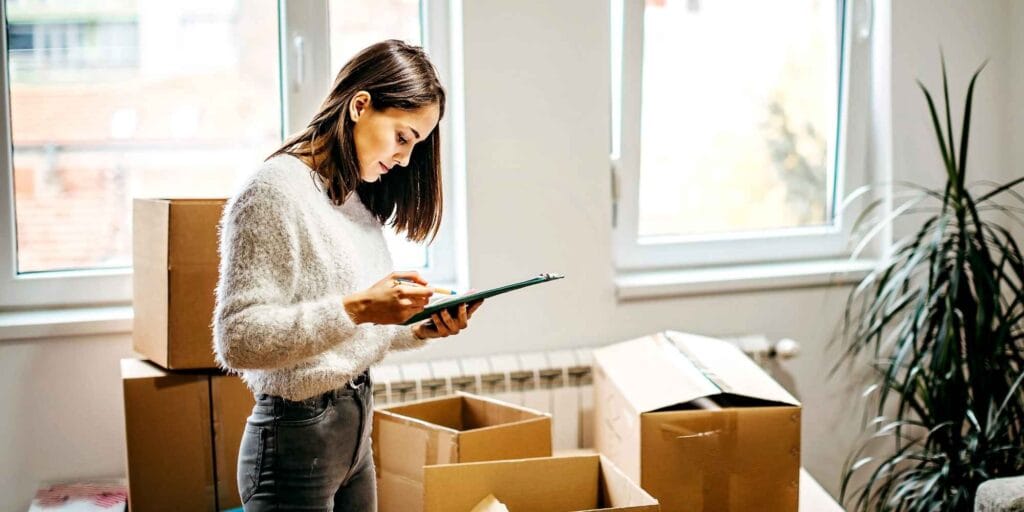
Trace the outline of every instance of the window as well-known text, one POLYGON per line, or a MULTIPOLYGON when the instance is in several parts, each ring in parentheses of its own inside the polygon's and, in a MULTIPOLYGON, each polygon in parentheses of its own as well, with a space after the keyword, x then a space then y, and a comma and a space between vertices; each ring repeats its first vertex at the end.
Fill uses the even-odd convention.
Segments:
POLYGON ((422 46, 427 50, 439 72, 448 96, 448 110, 441 124, 445 173, 444 182, 446 199, 443 225, 434 242, 428 246, 413 243, 389 229, 385 229, 385 238, 393 257, 395 269, 418 270, 431 281, 452 283, 456 281, 454 258, 454 229, 452 171, 454 164, 452 142, 453 92, 447 58, 449 41, 446 27, 448 18, 447 3, 443 1, 409 0, 330 0, 328 7, 331 78, 358 51, 375 42, 391 38, 422 46), (381 17, 382 9, 391 14, 381 17))
POLYGON ((21 75, 21 80, 52 80, 54 71, 63 69, 106 68, 132 67, 137 65, 138 53, 137 34, 138 22, 134 19, 124 20, 95 14, 87 21, 76 20, 68 21, 26 18, 9 21, 8 34, 10 57, 10 68, 21 75))
POLYGON ((846 137, 855 121, 848 116, 851 101, 866 93, 866 82, 849 94, 851 52, 867 53, 866 43, 850 40, 845 0, 796 0, 789 2, 760 2, 753 0, 612 0, 613 137, 612 158, 616 194, 615 251, 619 269, 661 268, 834 257, 843 253, 849 229, 835 203, 850 183, 863 183, 863 169, 851 167, 846 157, 856 140, 846 137))
MULTIPOLYGON (((84 0, 57 3, 38 0, 6 0, 2 54, 6 56, 0 107, 9 123, 0 128, 0 200, 0 226, 6 233, 0 239, 0 307, 117 303, 131 300, 131 206, 133 197, 225 197, 280 144, 284 136, 303 126, 324 97, 341 62, 372 41, 392 37, 421 43, 420 1, 318 0, 267 2, 230 1, 84 0), (379 17, 381 9, 392 9, 391 15, 379 17)), ((439 267, 431 257, 437 250, 405 244, 391 236, 398 266, 419 268, 429 273, 439 267)))
MULTIPOLYGON (((329 21, 331 70, 336 72, 358 51, 375 42, 389 38, 396 38, 413 44, 424 45, 419 0, 392 0, 386 3, 388 11, 395 14, 385 17, 377 16, 382 3, 362 0, 331 0, 329 7, 329 21)), ((395 267, 399 269, 414 269, 424 273, 431 273, 435 279, 451 280, 447 272, 438 272, 438 268, 430 269, 431 251, 426 247, 408 241, 391 230, 385 230, 385 238, 393 257, 395 267)))

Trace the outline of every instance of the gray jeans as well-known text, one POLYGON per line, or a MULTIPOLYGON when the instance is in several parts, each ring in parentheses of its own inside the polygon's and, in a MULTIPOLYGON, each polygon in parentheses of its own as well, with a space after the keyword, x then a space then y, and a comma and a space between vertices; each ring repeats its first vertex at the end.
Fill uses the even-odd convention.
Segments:
POLYGON ((275 396, 259 394, 242 438, 237 469, 238 488, 245 511, 293 510, 312 511, 376 511, 377 505, 374 468, 370 436, 372 425, 372 385, 367 372, 341 388, 301 401, 291 401, 275 396))

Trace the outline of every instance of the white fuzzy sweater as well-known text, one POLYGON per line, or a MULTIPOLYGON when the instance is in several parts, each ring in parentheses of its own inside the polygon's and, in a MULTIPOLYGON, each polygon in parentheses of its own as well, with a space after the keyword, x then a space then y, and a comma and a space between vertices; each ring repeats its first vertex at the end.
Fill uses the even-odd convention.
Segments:
POLYGON ((382 234, 382 227, 354 193, 339 207, 331 204, 321 182, 299 158, 283 155, 268 160, 228 202, 220 226, 220 272, 213 323, 215 359, 222 368, 239 373, 254 393, 266 393, 298 401, 338 387, 383 358, 389 350, 414 348, 424 345, 407 326, 354 324, 343 308, 342 297, 367 288, 392 271, 392 261, 382 234))

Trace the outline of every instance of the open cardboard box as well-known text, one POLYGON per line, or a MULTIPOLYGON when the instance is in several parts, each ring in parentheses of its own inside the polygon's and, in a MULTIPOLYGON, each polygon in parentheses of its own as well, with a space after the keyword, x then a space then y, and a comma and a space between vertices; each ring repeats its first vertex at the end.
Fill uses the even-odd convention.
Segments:
POLYGON ((133 203, 133 307, 135 312, 132 341, 134 350, 160 366, 170 369, 215 369, 211 324, 213 316, 219 262, 218 247, 218 226, 225 203, 224 199, 135 199, 133 203))
POLYGON ((126 433, 126 445, 130 510, 134 511, 161 510, 215 511, 240 506, 236 469, 239 447, 246 420, 254 404, 254 397, 240 378, 207 371, 169 372, 147 361, 138 359, 122 359, 121 363, 126 433))
POLYGON ((377 409, 374 414, 373 443, 378 479, 378 501, 381 512, 395 511, 408 512, 423 510, 423 466, 464 462, 473 462, 550 456, 552 452, 551 418, 549 414, 488 398, 461 392, 454 395, 423 400, 401 405, 377 409))
POLYGON ((725 511, 796 512, 798 507, 800 458, 800 403, 733 345, 721 340, 674 332, 666 332, 604 347, 594 351, 594 379, 597 448, 660 502, 664 511, 725 511))
POLYGON ((424 512, 468 512, 489 495, 493 495, 512 512, 567 512, 600 510, 659 511, 658 502, 627 477, 606 458, 599 455, 568 456, 428 466, 424 470, 424 512))

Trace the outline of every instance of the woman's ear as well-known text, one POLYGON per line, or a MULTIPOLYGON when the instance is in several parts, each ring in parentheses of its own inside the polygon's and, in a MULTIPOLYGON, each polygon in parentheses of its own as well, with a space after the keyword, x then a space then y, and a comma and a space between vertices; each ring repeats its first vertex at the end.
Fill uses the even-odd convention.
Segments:
POLYGON ((363 113, 370 107, 371 99, 370 94, 364 90, 359 90, 352 98, 349 105, 349 111, 350 117, 353 122, 357 122, 363 113))

